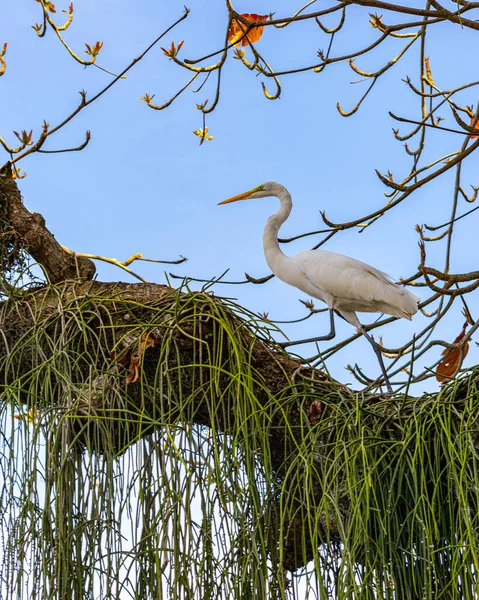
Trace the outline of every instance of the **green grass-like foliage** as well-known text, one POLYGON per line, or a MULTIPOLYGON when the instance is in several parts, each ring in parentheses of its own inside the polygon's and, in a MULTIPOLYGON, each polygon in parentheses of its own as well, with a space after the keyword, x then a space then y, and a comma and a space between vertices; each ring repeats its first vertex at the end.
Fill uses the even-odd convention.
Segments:
POLYGON ((479 573, 477 375, 474 371, 434 396, 389 398, 357 394, 311 370, 296 372, 297 365, 284 354, 270 350, 270 326, 227 299, 157 286, 88 284, 54 287, 6 302, 2 310, 1 367, 4 378, 1 395, 0 490, 1 512, 0 551, 2 559, 0 598, 215 599, 219 598, 476 599, 479 573), (117 361, 128 348, 140 355, 139 381, 127 384, 128 368, 117 361), (323 412, 317 425, 310 422, 309 406, 319 400, 323 412), (143 334, 153 334, 156 344, 143 352, 139 345, 143 334))

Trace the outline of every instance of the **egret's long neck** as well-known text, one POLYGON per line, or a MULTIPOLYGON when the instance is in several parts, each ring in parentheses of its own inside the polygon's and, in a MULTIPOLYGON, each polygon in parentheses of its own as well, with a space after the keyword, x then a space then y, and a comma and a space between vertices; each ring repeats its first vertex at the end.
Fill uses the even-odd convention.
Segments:
POLYGON ((263 240, 264 253, 268 264, 273 273, 278 264, 284 260, 286 256, 281 250, 278 241, 278 233, 281 226, 289 216, 292 208, 292 200, 290 195, 287 190, 283 188, 284 189, 278 192, 277 196, 280 201, 280 210, 269 218, 264 229, 263 240))

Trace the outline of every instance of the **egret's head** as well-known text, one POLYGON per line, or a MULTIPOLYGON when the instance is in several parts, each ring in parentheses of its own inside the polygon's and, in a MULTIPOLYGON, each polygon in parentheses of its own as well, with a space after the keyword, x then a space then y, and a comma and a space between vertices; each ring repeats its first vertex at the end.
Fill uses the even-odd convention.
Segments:
POLYGON ((273 182, 266 182, 256 187, 251 190, 225 200, 219 203, 219 205, 235 202, 241 200, 261 198, 266 197, 273 196, 277 196, 279 191, 284 188, 280 184, 273 182))

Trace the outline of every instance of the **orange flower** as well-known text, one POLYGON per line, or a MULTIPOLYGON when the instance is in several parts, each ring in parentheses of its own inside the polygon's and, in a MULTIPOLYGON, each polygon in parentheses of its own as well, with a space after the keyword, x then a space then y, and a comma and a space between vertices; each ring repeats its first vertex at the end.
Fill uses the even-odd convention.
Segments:
MULTIPOLYGON (((459 348, 446 349, 441 353, 444 357, 438 366, 436 373, 436 379, 442 383, 448 378, 453 377, 459 369, 463 360, 467 355, 469 347, 469 343, 467 341, 462 348, 462 356, 459 348)), ((466 321, 460 334, 453 342, 455 344, 459 344, 465 336, 466 329, 469 323, 466 321)))
MULTIPOLYGON (((251 43, 257 42, 261 37, 265 26, 255 26, 248 31, 247 25, 233 18, 228 34, 228 41, 236 46, 240 45, 245 46, 251 43)), ((252 14, 240 14, 243 18, 250 22, 265 21, 269 18, 269 15, 259 15, 254 13, 252 14)))

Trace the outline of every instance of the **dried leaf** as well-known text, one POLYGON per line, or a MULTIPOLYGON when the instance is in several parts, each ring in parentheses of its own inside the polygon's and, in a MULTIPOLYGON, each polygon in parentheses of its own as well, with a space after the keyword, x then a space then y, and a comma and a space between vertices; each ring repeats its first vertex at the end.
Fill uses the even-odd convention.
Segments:
POLYGON ((142 335, 140 343, 143 345, 143 352, 148 348, 153 347, 155 344, 156 340, 156 336, 152 333, 144 334, 146 333, 142 334, 142 335))
POLYGON ((110 359, 118 364, 122 365, 123 366, 127 366, 129 363, 132 352, 131 348, 127 348, 119 355, 117 359, 113 350, 110 354, 110 359))
POLYGON ((321 419, 323 412, 324 408, 322 402, 318 400, 314 400, 311 404, 309 408, 310 418, 310 423, 313 425, 317 424, 321 419))
MULTIPOLYGON (((441 362, 440 362, 436 371, 436 379, 441 383, 445 381, 448 378, 452 377, 456 374, 468 352, 469 347, 469 343, 467 340, 462 349, 462 354, 460 348, 445 349, 442 353, 444 357, 441 362)), ((466 330, 469 324, 466 321, 461 332, 458 337, 454 340, 453 344, 459 344, 465 336, 466 330)))
MULTIPOLYGON (((236 45, 246 46, 250 43, 257 42, 261 37, 265 26, 258 26, 254 27, 248 31, 247 29, 247 25, 233 18, 228 33, 228 41, 236 45), (248 32, 246 36, 242 37, 247 30, 248 32)), ((269 15, 259 15, 254 13, 250 14, 240 14, 245 19, 250 22, 265 21, 269 18, 269 15)))
POLYGON ((128 369, 129 369, 129 373, 126 379, 127 384, 131 383, 135 383, 139 378, 140 372, 140 355, 136 354, 132 356, 128 369))
POLYGON ((140 338, 139 342, 139 346, 137 351, 131 354, 131 357, 128 369, 129 373, 126 379, 126 384, 137 382, 139 378, 140 374, 140 370, 141 360, 144 353, 147 349, 153 347, 156 341, 156 337, 154 334, 150 333, 147 334, 143 333, 140 338))
POLYGON ((139 380, 140 372, 141 358, 146 350, 154 346, 157 338, 153 333, 143 333, 140 337, 138 343, 138 349, 134 353, 131 345, 123 350, 117 358, 115 351, 110 351, 110 359, 123 366, 127 366, 129 372, 126 378, 126 384, 133 383, 139 380))

